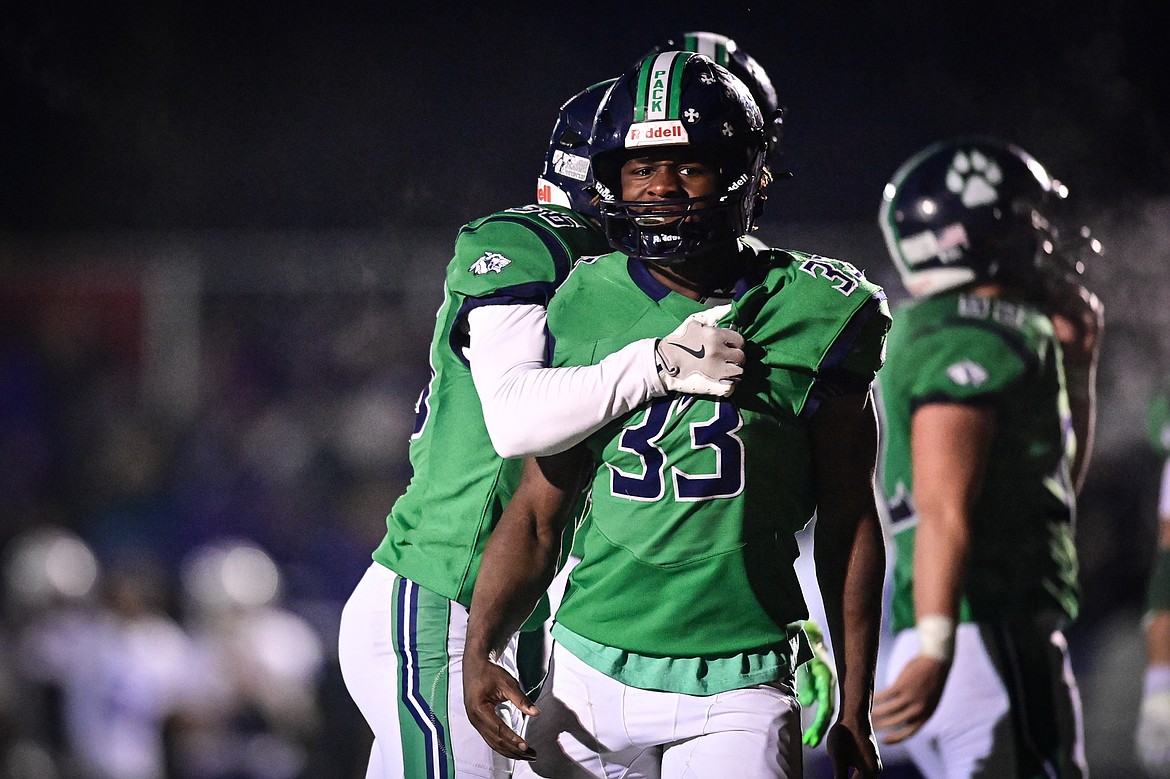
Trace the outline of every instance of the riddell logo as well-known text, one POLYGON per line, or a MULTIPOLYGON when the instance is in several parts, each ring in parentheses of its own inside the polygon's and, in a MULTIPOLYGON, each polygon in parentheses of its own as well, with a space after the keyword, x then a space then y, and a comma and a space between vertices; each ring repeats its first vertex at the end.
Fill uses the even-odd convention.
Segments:
POLYGON ((542 203, 552 203, 551 186, 546 183, 539 186, 537 190, 537 202, 542 203))
POLYGON ((625 148, 633 148, 660 145, 685 144, 689 142, 689 136, 683 124, 676 120, 645 122, 631 125, 625 139, 625 148))

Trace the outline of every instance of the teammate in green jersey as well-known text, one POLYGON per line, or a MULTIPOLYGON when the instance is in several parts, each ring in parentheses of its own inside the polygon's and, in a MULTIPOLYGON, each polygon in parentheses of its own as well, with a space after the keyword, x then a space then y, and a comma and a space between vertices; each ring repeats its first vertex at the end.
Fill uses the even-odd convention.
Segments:
POLYGON ((869 720, 885 554, 872 490, 877 426, 868 387, 879 365, 889 317, 881 291, 848 263, 793 251, 754 249, 739 241, 756 223, 766 147, 761 113, 741 81, 702 55, 672 51, 650 56, 618 80, 599 109, 591 145, 606 233, 617 253, 576 267, 548 311, 557 365, 591 365, 659 327, 671 327, 698 313, 738 328, 749 342, 749 367, 731 402, 677 394, 658 399, 602 428, 568 453, 528 461, 518 490, 487 547, 473 599, 464 659, 467 714, 490 745, 518 762, 515 776, 798 777, 802 772, 800 720, 792 673, 810 654, 801 622, 808 615, 793 567, 797 532, 817 511, 818 574, 841 667, 841 707, 826 742, 839 772, 875 777, 881 768, 869 720), (578 547, 582 555, 556 619, 551 670, 534 708, 507 670, 491 662, 535 605, 556 568, 562 527, 580 490, 591 485, 591 502, 578 547), (532 717, 523 738, 494 715, 505 700, 532 717))
POLYGON ((1147 596, 1148 611, 1145 622, 1147 661, 1136 740, 1138 756, 1150 777, 1170 777, 1170 378, 1150 404, 1148 414, 1150 439, 1153 449, 1164 459, 1158 503, 1158 541, 1147 596))
POLYGON ((588 190, 593 181, 583 149, 594 111, 607 84, 584 90, 562 107, 538 186, 539 204, 509 209, 469 223, 459 232, 430 349, 432 379, 418 401, 416 426, 410 444, 411 482, 386 519, 387 531, 372 564, 344 607, 338 652, 347 686, 375 735, 367 777, 505 777, 508 765, 485 745, 468 722, 462 706, 461 655, 467 612, 483 546, 518 482, 523 460, 505 458, 560 450, 645 401, 678 390, 726 397, 743 370, 742 336, 691 319, 665 338, 644 337, 594 367, 546 369, 545 306, 575 263, 607 252, 588 190))
POLYGON ((1085 771, 1080 705, 1062 629, 1077 613, 1079 596, 1074 538, 1075 495, 1083 480, 1092 445, 1095 370, 1102 319, 1100 302, 1079 283, 1076 250, 1099 248, 1086 231, 1069 241, 1053 224, 1054 203, 1065 196, 1065 188, 1025 151, 992 138, 962 138, 932 145, 904 163, 886 187, 879 220, 892 258, 915 301, 896 310, 879 387, 884 423, 882 479, 896 546, 889 686, 875 696, 874 723, 887 743, 902 743, 925 776, 1080 777, 1085 771))

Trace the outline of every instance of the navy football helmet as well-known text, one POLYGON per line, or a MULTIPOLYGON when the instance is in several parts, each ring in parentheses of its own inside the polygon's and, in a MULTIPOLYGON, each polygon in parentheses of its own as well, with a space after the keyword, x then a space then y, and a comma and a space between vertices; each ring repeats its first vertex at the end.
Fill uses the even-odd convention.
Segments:
POLYGON ((900 167, 885 187, 878 220, 889 252, 910 295, 924 297, 981 280, 997 279, 1018 286, 1027 293, 1039 292, 1047 280, 1083 271, 1082 256, 1101 253, 1100 245, 1084 227, 1069 241, 1061 236, 1056 225, 1059 203, 1067 197, 1067 187, 1052 177, 1037 160, 1017 146, 989 137, 969 136, 936 143, 915 154, 900 167))
POLYGON ((693 52, 706 56, 739 78, 747 86, 763 115, 765 131, 769 144, 769 158, 774 162, 778 155, 783 126, 783 110, 780 106, 775 88, 765 69, 733 40, 727 36, 715 32, 695 31, 673 36, 651 50, 648 55, 673 50, 693 52))
POLYGON ((764 165, 767 147, 760 110, 742 81, 707 57, 689 52, 670 51, 647 56, 612 85, 599 107, 590 144, 603 224, 611 246, 635 258, 675 264, 753 231, 760 193, 765 181, 764 165), (633 156, 664 146, 690 146, 717 159, 721 181, 719 191, 708 197, 661 200, 655 206, 672 214, 672 219, 647 215, 645 202, 622 200, 620 167, 633 156))
POLYGON ((572 209, 600 223, 601 219, 597 204, 597 197, 589 154, 589 142, 595 113, 608 88, 616 79, 611 79, 591 86, 573 96, 561 106, 550 140, 543 167, 537 183, 537 199, 539 203, 559 205, 572 209))

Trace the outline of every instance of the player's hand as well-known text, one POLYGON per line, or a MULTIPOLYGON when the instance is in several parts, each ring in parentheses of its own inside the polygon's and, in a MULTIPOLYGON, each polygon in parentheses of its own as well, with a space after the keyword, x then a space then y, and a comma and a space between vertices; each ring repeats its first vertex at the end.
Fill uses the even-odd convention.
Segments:
POLYGON ((1149 777, 1153 779, 1170 779, 1170 690, 1144 695, 1141 704, 1136 739, 1137 754, 1149 777))
POLYGON ((1057 339, 1061 344, 1066 365, 1073 364, 1087 365, 1095 359, 1104 324, 1103 305, 1098 297, 1075 280, 1069 279, 1052 285, 1047 294, 1047 305, 1057 339))
POLYGON ((919 655, 909 662, 892 685, 874 695, 873 722, 875 730, 883 732, 882 743, 896 744, 913 735, 923 726, 936 709, 949 671, 949 664, 935 658, 919 655))
POLYGON ((836 673, 823 639, 823 634, 817 625, 811 621, 804 621, 804 628, 812 646, 814 658, 797 668, 796 681, 799 703, 806 709, 817 706, 813 721, 803 733, 803 744, 810 747, 818 747, 826 733, 835 707, 836 691, 836 673))
POLYGON ((876 740, 872 728, 867 721, 850 725, 838 720, 829 731, 826 741, 826 748, 831 760, 834 779, 876 779, 883 770, 876 740))
POLYGON ((523 692, 517 680, 502 667, 486 658, 473 658, 465 653, 463 675, 465 707, 470 721, 486 742, 494 751, 509 759, 531 761, 537 756, 521 736, 509 727, 497 712, 500 706, 507 703, 514 705, 524 715, 535 716, 540 712, 523 692))
POLYGON ((674 331, 655 345, 659 372, 667 391, 724 398, 731 395, 743 374, 745 357, 743 336, 735 331, 717 326, 719 319, 726 314, 731 306, 725 305, 704 310, 690 316, 674 331))

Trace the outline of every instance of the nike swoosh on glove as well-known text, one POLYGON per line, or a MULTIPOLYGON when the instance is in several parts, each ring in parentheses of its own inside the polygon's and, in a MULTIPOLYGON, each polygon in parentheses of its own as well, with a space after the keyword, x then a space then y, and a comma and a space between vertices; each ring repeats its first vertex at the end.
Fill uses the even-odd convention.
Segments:
POLYGON ((730 396, 742 375, 745 357, 743 336, 734 330, 717 326, 717 322, 730 310, 730 304, 704 310, 690 316, 671 333, 656 343, 657 366, 660 376, 667 390, 681 393, 725 398, 730 396))

